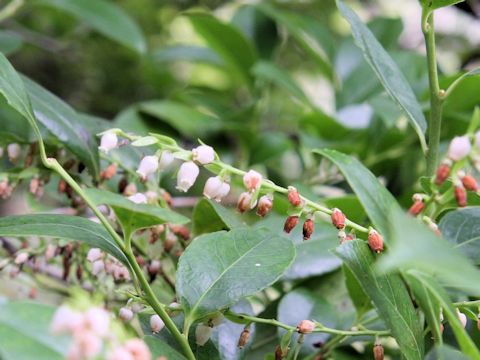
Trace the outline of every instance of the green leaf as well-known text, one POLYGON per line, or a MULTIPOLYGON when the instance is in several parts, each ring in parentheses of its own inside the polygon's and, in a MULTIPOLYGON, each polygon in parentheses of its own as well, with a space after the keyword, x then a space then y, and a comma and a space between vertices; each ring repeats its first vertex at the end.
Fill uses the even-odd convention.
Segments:
POLYGON ((22 77, 26 89, 30 97, 34 113, 37 120, 40 123, 74 154, 90 169, 92 176, 96 177, 99 172, 99 160, 96 139, 81 125, 83 121, 77 113, 70 106, 41 86, 26 77, 22 77))
POLYGON ((391 233, 392 239, 391 245, 388 252, 383 256, 379 264, 379 268, 384 271, 389 271, 401 269, 416 269, 424 272, 428 274, 433 274, 442 281, 442 285, 449 286, 475 294, 480 293, 480 285, 478 281, 480 277, 480 272, 448 242, 444 239, 437 236, 429 229, 417 220, 401 212, 391 212, 392 224, 392 229, 391 233))
POLYGON ((4 30, 0 31, 0 50, 4 55, 8 55, 14 53, 22 47, 23 42, 21 37, 15 33, 14 32, 6 31, 2 31, 4 30))
POLYGON ((348 293, 354 305, 358 315, 360 317, 373 307, 370 299, 362 288, 360 284, 353 273, 345 264, 342 268, 345 276, 345 282, 348 293))
POLYGON ((165 62, 188 61, 196 63, 207 63, 212 64, 216 66, 225 66, 221 58, 214 51, 209 48, 199 46, 187 45, 178 45, 176 46, 168 46, 154 51, 153 56, 156 61, 165 62))
MULTIPOLYGON (((170 360, 185 360, 186 358, 180 353, 176 350, 171 347, 167 342, 163 341, 152 335, 146 335, 143 339, 148 346, 154 359, 158 358, 163 356, 170 360)), ((146 317, 147 321, 150 318, 146 317)), ((149 325, 146 326, 149 327, 149 325)))
POLYGON ((4 302, 0 303, 0 338, 2 339, 0 343, 0 358, 3 360, 29 360, 33 359, 44 360, 59 360, 64 359, 68 349, 69 342, 66 337, 51 336, 49 332, 50 322, 53 316, 55 308, 50 306, 32 302, 21 301, 23 302, 4 302))
POLYGON ((423 338, 419 320, 412 303, 407 288, 399 276, 395 274, 387 275, 379 275, 375 273, 374 266, 375 258, 366 243, 360 240, 353 240, 345 243, 336 249, 336 254, 340 257, 355 276, 365 292, 371 299, 379 314, 391 331, 393 336, 397 341, 403 355, 407 360, 423 358, 423 338))
POLYGON ((431 349, 425 358, 425 360, 467 360, 471 359, 471 358, 454 348, 448 345, 442 344, 431 349))
POLYGON ((480 265, 480 228, 477 226, 480 221, 480 208, 473 207, 471 208, 460 209, 448 212, 441 220, 439 224, 439 228, 444 238, 451 243, 464 255, 471 259, 475 265, 480 265))
POLYGON ((153 101, 142 102, 137 106, 140 111, 157 118, 165 122, 183 135, 192 138, 200 138, 219 130, 222 124, 218 118, 210 114, 198 110, 190 106, 171 100, 151 100, 153 101))
POLYGON ((423 7, 428 8, 432 10, 438 9, 438 8, 450 6, 465 1, 463 0, 420 0, 421 3, 423 7))
POLYGON ((147 204, 137 204, 129 200, 125 197, 108 191, 91 188, 85 190, 87 196, 93 200, 96 205, 108 205, 112 208, 125 233, 125 237, 129 236, 136 230, 166 223, 179 224, 183 224, 188 223, 189 219, 169 209, 147 204))
POLYGON ((335 54, 336 44, 333 34, 316 19, 309 17, 304 14, 300 15, 293 12, 284 11, 265 2, 260 2, 257 6, 259 10, 276 21, 280 25, 284 26, 301 47, 316 61, 321 71, 333 80, 335 77, 331 61, 335 54))
POLYGON ((285 274, 283 278, 287 280, 292 280, 308 278, 309 277, 322 275, 338 269, 341 265, 341 261, 331 253, 331 249, 334 249, 338 244, 338 240, 336 236, 328 233, 307 241, 303 241, 295 246, 297 255, 294 262, 285 274))
POLYGON ((33 215, 25 215, 0 217, 0 236, 9 236, 13 237, 30 236, 44 236, 83 242, 92 247, 97 247, 110 254, 122 262, 126 264, 128 263, 123 253, 118 247, 108 232, 100 225, 83 217, 49 214, 35 214, 33 215))
POLYGON ((111 1, 99 0, 37 0, 37 3, 53 7, 64 11, 84 22, 100 33, 109 38, 142 54, 146 52, 147 46, 143 34, 138 26, 125 11, 111 1))
POLYGON ((273 83, 277 86, 282 88, 299 100, 310 107, 311 105, 310 101, 301 88, 297 85, 288 72, 276 66, 274 63, 266 61, 260 61, 255 64, 252 70, 253 73, 256 77, 273 83))
POLYGON ((424 135, 427 127, 426 121, 421 108, 417 100, 411 87, 400 70, 398 66, 380 44, 371 32, 361 21, 355 13, 341 0, 336 0, 339 9, 345 19, 350 23, 353 36, 357 45, 362 51, 366 60, 372 68, 387 92, 405 112, 409 120, 417 133, 423 149, 425 151, 427 147, 424 135))
POLYGON ((399 205, 391 194, 377 179, 371 172, 356 159, 348 155, 332 150, 324 149, 322 150, 314 150, 314 152, 326 157, 335 164, 344 175, 349 184, 359 199, 371 221, 380 232, 385 235, 389 233, 390 225, 390 217, 392 209, 400 209, 399 205))
POLYGON ((294 260, 295 254, 295 249, 292 242, 287 238, 271 233, 265 229, 236 228, 229 232, 223 231, 203 235, 195 239, 180 258, 177 273, 177 290, 178 298, 185 308, 187 316, 191 321, 201 318, 214 311, 226 308, 241 299, 265 288, 276 281, 288 268, 294 260))
POLYGON ((480 359, 480 352, 461 324, 455 309, 452 304, 445 290, 439 286, 437 282, 431 277, 419 271, 411 270, 406 273, 407 278, 412 282, 412 279, 423 287, 424 291, 428 293, 432 299, 439 303, 442 308, 445 317, 454 332, 456 339, 462 351, 473 359, 480 359))
POLYGON ((191 13, 186 15, 197 33, 204 38, 207 43, 224 61, 232 70, 236 71, 245 82, 250 83, 252 82, 250 71, 257 58, 256 52, 250 41, 235 27, 223 22, 212 16, 204 13, 191 13))
MULTIPOLYGON (((281 322, 291 326, 297 326, 303 320, 307 319, 319 322, 328 327, 336 328, 337 324, 337 318, 334 306, 322 297, 312 293, 306 289, 298 288, 285 295, 280 302, 278 308, 278 320, 281 322)), ((316 343, 324 343, 330 338, 331 334, 319 333, 315 333, 305 337, 302 349, 304 353, 309 353, 318 349, 315 346, 316 343)), ((287 331, 279 328, 278 331, 279 337, 282 337, 287 331)), ((292 343, 295 343, 299 335, 295 333, 292 337, 292 343)))
POLYGON ((31 123, 35 123, 36 121, 29 98, 22 80, 8 60, 4 55, 0 53, 0 92, 5 98, 9 105, 12 107, 23 116, 31 123))
POLYGON ((243 226, 241 219, 229 209, 228 209, 216 202, 208 199, 201 199, 196 205, 193 211, 192 222, 193 223, 192 232, 196 235, 200 235, 205 233, 209 233, 221 230, 230 230, 237 227, 243 226))

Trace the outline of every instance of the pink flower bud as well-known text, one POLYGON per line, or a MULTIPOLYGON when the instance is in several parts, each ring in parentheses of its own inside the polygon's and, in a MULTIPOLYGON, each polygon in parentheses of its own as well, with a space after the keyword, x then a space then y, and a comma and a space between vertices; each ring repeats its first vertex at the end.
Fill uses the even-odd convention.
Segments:
POLYGON ((222 180, 219 176, 211 177, 206 181, 203 193, 208 199, 213 199, 219 203, 223 197, 227 195, 230 190, 230 185, 222 180))
POLYGON ((465 189, 462 184, 457 184, 459 185, 455 185, 454 190, 454 194, 457 204, 459 207, 463 207, 467 206, 467 193, 465 189))
POLYGON ((381 343, 375 343, 373 348, 374 360, 384 360, 384 349, 381 343))
POLYGON ((291 204, 295 207, 297 207, 301 205, 302 203, 302 201, 299 193, 295 187, 291 186, 289 186, 288 189, 288 199, 291 204))
POLYGON ((273 206, 272 196, 273 195, 269 194, 268 195, 264 195, 259 199, 258 204, 257 211, 257 215, 263 217, 268 213, 270 212, 273 206))
POLYGON ((143 157, 136 172, 139 174, 142 179, 145 179, 150 175, 156 172, 159 166, 159 158, 156 156, 146 156, 144 157, 143 157))
POLYGON ((130 184, 126 185, 123 191, 123 194, 126 196, 131 196, 137 193, 137 188, 135 184, 136 183, 128 183, 130 184))
POLYGON ((181 191, 187 192, 190 188, 195 182, 199 174, 199 168, 194 162, 190 161, 189 162, 185 162, 181 165, 177 175, 177 184, 176 188, 181 191))
POLYGON ((466 189, 470 191, 474 191, 474 192, 478 191, 478 184, 476 180, 473 176, 469 175, 465 175, 461 177, 461 179, 462 183, 465 188, 466 189))
POLYGON ((302 320, 297 326, 297 331, 302 334, 307 334, 312 332, 315 328, 315 323, 309 320, 302 320))
POLYGON ((163 151, 160 156, 159 161, 158 168, 159 170, 163 170, 167 168, 174 160, 174 158, 173 154, 169 151, 163 151))
POLYGON ((195 333, 196 343, 198 346, 202 346, 206 344, 210 338, 210 337, 212 333, 212 328, 209 326, 203 324, 199 324, 196 328, 195 333))
POLYGON ((76 331, 82 327, 83 321, 83 315, 62 304, 56 311, 54 315, 50 326, 50 330, 52 334, 56 335, 68 333, 72 333, 76 331))
POLYGON ((126 307, 122 307, 119 311, 119 316, 123 321, 128 322, 132 320, 134 315, 132 310, 126 307))
POLYGON ((242 213, 251 209, 255 207, 256 203, 257 202, 253 200, 253 197, 251 193, 247 192, 242 192, 244 193, 240 194, 239 199, 237 205, 238 210, 242 213))
POLYGON ((160 317, 159 315, 155 314, 150 317, 150 326, 153 333, 157 333, 161 331, 165 325, 163 321, 160 317))
POLYGON ((376 231, 372 229, 369 233, 368 236, 368 243, 370 247, 374 252, 379 253, 383 251, 383 237, 376 231))
POLYGON ((344 228, 345 227, 346 217, 343 213, 342 211, 337 208, 334 208, 331 215, 332 224, 339 230, 344 228))
POLYGON ((261 184, 263 178, 262 175, 254 170, 250 170, 244 175, 243 180, 244 184, 247 189, 248 190, 252 192, 257 190, 260 188, 261 184))
POLYGON ((459 320, 462 325, 463 328, 465 328, 467 323, 467 318, 465 314, 461 312, 457 309, 457 315, 459 320))
POLYGON ((304 222, 303 227, 303 239, 305 240, 309 240, 314 230, 314 223, 312 219, 308 219, 304 222))
POLYGON ((110 321, 110 317, 108 312, 102 308, 96 307, 87 310, 87 311, 84 315, 84 327, 96 335, 100 337, 105 337, 109 332, 110 321))
POLYGON ((55 246, 52 244, 48 244, 46 249, 45 252, 44 257, 45 255, 45 260, 48 261, 54 257, 56 253, 56 246, 55 246))
POLYGON ((446 161, 439 165, 436 172, 435 184, 437 185, 441 185, 446 181, 450 174, 451 169, 451 165, 450 161, 446 161))
POLYGON ((69 350, 67 357, 67 359, 92 359, 99 355, 101 351, 102 347, 102 340, 96 334, 86 331, 81 331, 81 332, 74 334, 74 341, 72 345, 69 350))
POLYGON ((7 146, 7 152, 9 160, 13 163, 14 163, 17 161, 21 154, 21 148, 19 144, 17 143, 12 143, 7 146))
POLYGON ((214 150, 212 147, 205 145, 201 145, 192 150, 192 160, 202 165, 205 165, 210 163, 215 160, 215 155, 214 150))
POLYGON ((29 258, 29 254, 25 252, 21 252, 23 253, 19 253, 16 257, 14 261, 16 263, 14 264, 20 265, 24 264, 28 259, 29 258))
POLYGON ((148 203, 148 199, 147 198, 144 194, 140 193, 136 193, 136 194, 129 196, 128 199, 129 200, 137 204, 146 204, 148 203))
POLYGON ((92 248, 88 251, 87 258, 88 261, 93 263, 95 261, 100 260, 103 256, 103 255, 102 251, 98 248, 92 248))
POLYGON ((297 216, 288 216, 284 224, 284 232, 288 233, 287 234, 291 232, 296 225, 297 225, 299 221, 299 217, 297 216))
POLYGON ((98 276, 99 274, 105 270, 105 264, 103 260, 97 260, 92 263, 92 273, 94 276, 98 276))
POLYGON ((448 150, 448 156, 451 160, 456 161, 462 160, 464 158, 470 153, 471 149, 471 144, 469 139, 468 136, 463 136, 459 137, 454 137, 451 141, 448 150))
POLYGON ((138 339, 130 339, 125 343, 124 348, 132 355, 134 360, 151 360, 151 355, 150 351, 148 347, 142 340, 138 339))
POLYGON ((102 135, 100 142, 99 150, 103 151, 103 152, 107 153, 111 150, 115 149, 118 145, 118 139, 116 134, 111 132, 109 132, 102 135))
POLYGON ((113 163, 108 166, 108 167, 101 171, 100 176, 101 179, 104 180, 109 180, 113 178, 116 175, 117 171, 117 164, 113 163))

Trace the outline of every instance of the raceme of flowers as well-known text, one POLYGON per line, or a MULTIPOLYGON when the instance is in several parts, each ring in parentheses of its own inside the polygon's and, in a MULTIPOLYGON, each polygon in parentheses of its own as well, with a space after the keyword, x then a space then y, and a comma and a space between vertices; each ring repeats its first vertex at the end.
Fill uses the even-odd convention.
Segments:
MULTIPOLYGON (((203 194, 206 198, 219 202, 229 194, 231 189, 229 181, 232 174, 242 176, 246 191, 240 194, 237 203, 237 210, 242 213, 255 209, 257 214, 262 217, 267 215, 273 207, 274 192, 280 189, 286 194, 291 207, 291 215, 287 217, 284 226, 284 231, 289 234, 299 222, 303 213, 307 217, 303 224, 303 240, 309 240, 314 231, 315 215, 322 210, 311 207, 312 202, 307 203, 307 199, 301 196, 295 187, 291 186, 285 189, 279 187, 273 188, 268 184, 273 184, 262 176, 259 172, 252 170, 245 172, 230 167, 219 161, 212 147, 204 144, 187 151, 176 146, 165 144, 160 144, 161 149, 154 155, 147 155, 142 158, 136 171, 142 181, 146 181, 158 171, 164 170, 172 164, 175 158, 183 160, 177 172, 177 191, 187 192, 195 183, 199 175, 201 166, 207 166, 214 163, 220 165, 221 169, 216 176, 209 177, 204 185, 203 194)), ((332 223, 339 231, 338 236, 341 243, 356 238, 354 232, 346 233, 347 224, 356 225, 348 221, 340 209, 325 209, 332 223)), ((106 152, 114 149, 121 143, 118 139, 118 134, 130 140, 138 140, 138 138, 114 129, 101 134, 100 150, 106 152)), ((368 244, 373 251, 378 253, 383 251, 383 237, 373 228, 367 229, 357 226, 368 234, 368 244)), ((148 203, 148 195, 135 192, 127 198, 136 203, 148 203)))

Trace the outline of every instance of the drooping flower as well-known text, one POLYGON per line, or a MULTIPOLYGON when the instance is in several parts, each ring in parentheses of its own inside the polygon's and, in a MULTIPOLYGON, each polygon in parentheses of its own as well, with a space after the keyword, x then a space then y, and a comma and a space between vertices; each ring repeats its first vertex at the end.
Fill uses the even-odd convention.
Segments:
POLYGON ((119 316, 123 321, 128 322, 132 320, 134 315, 132 310, 130 308, 126 307, 122 307, 119 311, 119 316))
POLYGON ((175 159, 173 154, 169 151, 165 151, 162 151, 161 156, 160 154, 158 168, 159 170, 163 170, 167 168, 174 160, 175 159))
POLYGON ((212 333, 212 328, 209 326, 203 324, 199 324, 196 328, 195 333, 196 344, 200 346, 202 346, 206 344, 210 338, 212 333))
POLYGON ((104 134, 103 134, 101 138, 100 143, 99 150, 103 151, 103 152, 107 153, 111 150, 115 149, 118 145, 118 138, 116 134, 112 132, 108 132, 104 134))
POLYGON ((270 212, 273 206, 273 203, 272 198, 274 197, 270 194, 266 195, 261 196, 258 202, 257 213, 259 216, 263 217, 268 213, 270 212))
POLYGON ((313 220, 309 218, 309 219, 306 220, 303 225, 303 231, 302 229, 303 235, 303 239, 305 240, 309 240, 314 230, 314 224, 313 220))
POLYGON ((185 162, 181 165, 177 175, 177 184, 176 188, 181 191, 186 192, 192 187, 196 180, 199 174, 199 169, 197 165, 191 161, 187 161, 189 162, 185 162))
POLYGON ((220 202, 222 198, 226 196, 230 190, 230 185, 222 180, 220 176, 211 177, 207 180, 205 184, 203 193, 208 199, 212 199, 218 202, 220 202))
POLYGON ((213 148, 207 145, 200 145, 192 150, 192 160, 202 165, 205 165, 211 163, 215 158, 215 153, 213 148))
POLYGON ((72 333, 78 330, 82 326, 83 322, 83 314, 77 311, 73 310, 69 307, 65 305, 61 305, 56 311, 54 315, 51 323, 50 328, 51 333, 56 335, 68 333, 72 333))
POLYGON ((139 174, 142 179, 145 179, 150 175, 154 173, 158 170, 159 164, 159 158, 156 156, 149 156, 151 155, 143 157, 136 172, 139 174))
POLYGON ((103 255, 102 251, 98 248, 91 248, 88 252, 87 256, 87 260, 92 263, 96 261, 101 259, 103 256, 103 255))
POLYGON ((137 204, 146 204, 148 203, 148 199, 147 198, 144 194, 140 193, 136 193, 136 194, 129 196, 128 199, 133 202, 137 204))
POLYGON ((295 207, 301 206, 302 202, 300 195, 298 191, 295 187, 291 186, 289 186, 288 189, 288 199, 291 204, 295 207))
POLYGON ((257 190, 260 188, 262 181, 263 178, 261 174, 254 170, 250 170, 243 176, 243 180, 244 184, 248 191, 252 192, 257 190))
POLYGON ((372 251, 379 253, 383 251, 383 238, 377 231, 373 229, 369 231, 368 236, 368 243, 372 251))
POLYGON ((297 326, 297 331, 302 334, 307 334, 312 332, 315 328, 315 323, 309 320, 302 320, 297 326))
POLYGON ((471 144, 470 139, 466 136, 462 136, 458 137, 454 137, 451 141, 448 150, 448 156, 451 160, 456 161, 462 160, 464 158, 470 153, 471 149, 471 144))
POLYGON ((334 208, 331 215, 332 224, 339 230, 345 228, 346 217, 342 211, 337 208, 334 208))
POLYGON ((9 160, 13 163, 14 163, 17 161, 21 154, 21 146, 17 143, 12 143, 7 146, 7 152, 9 160))
POLYGON ((150 317, 150 326, 153 333, 157 333, 161 331, 165 325, 163 321, 160 317, 159 315, 155 314, 150 317))
POLYGON ((253 197, 251 193, 249 192, 243 192, 239 197, 237 205, 237 209, 242 213, 251 209, 255 207, 257 201, 253 201, 253 197))
POLYGON ((299 221, 299 217, 295 215, 293 216, 288 216, 284 224, 284 232, 289 233, 293 230, 293 228, 297 225, 299 221))
POLYGON ((139 339, 131 339, 126 342, 124 346, 127 351, 132 355, 134 360, 150 360, 151 358, 151 354, 149 349, 145 342, 139 339))

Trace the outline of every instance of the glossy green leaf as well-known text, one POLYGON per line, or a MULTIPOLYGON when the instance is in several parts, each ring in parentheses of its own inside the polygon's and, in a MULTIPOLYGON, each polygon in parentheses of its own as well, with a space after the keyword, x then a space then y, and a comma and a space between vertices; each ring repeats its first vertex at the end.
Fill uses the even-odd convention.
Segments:
POLYGON ((428 274, 433 274, 440 280, 442 285, 450 286, 474 294, 480 293, 480 285, 477 279, 480 277, 480 271, 473 266, 467 259, 448 242, 444 239, 437 236, 425 225, 421 223, 417 220, 401 212, 391 212, 392 222, 392 245, 387 252, 382 258, 379 264, 380 269, 385 271, 415 269, 422 271, 428 274))
POLYGON ((129 200, 125 197, 108 191, 91 188, 85 190, 87 195, 94 201, 96 205, 107 205, 112 207, 119 222, 127 235, 131 235, 136 230, 153 226, 166 223, 179 224, 183 224, 188 223, 189 219, 169 209, 147 204, 137 204, 129 200))
POLYGON ((428 275, 416 270, 409 270, 406 274, 407 278, 412 282, 412 280, 423 288, 423 291, 429 294, 430 298, 437 302, 441 307, 445 318, 451 327, 455 335, 457 341, 462 351, 473 359, 480 359, 480 352, 461 324, 455 309, 450 300, 446 291, 441 287, 438 284, 433 278, 428 275))
POLYGON ((395 274, 387 275, 377 275, 374 269, 375 258, 367 244, 360 240, 353 240, 345 243, 336 249, 336 254, 340 257, 355 276, 365 292, 370 297, 380 316, 391 331, 393 336, 397 341, 403 355, 407 360, 423 358, 423 338, 419 320, 412 303, 407 289, 400 276, 395 274))
POLYGON ((234 228, 242 226, 243 224, 240 218, 235 213, 216 202, 208 199, 201 199, 196 205, 193 211, 192 221, 193 225, 192 230, 195 235, 201 235, 201 234, 213 232, 221 230, 230 230, 234 228))
POLYGON ((232 70, 236 71, 245 82, 251 83, 252 79, 249 73, 257 58, 256 52, 250 41, 236 28, 219 20, 211 15, 204 13, 191 13, 187 15, 189 20, 198 34, 204 38, 207 43, 224 61, 232 70))
POLYGON ((51 214, 36 214, 32 215, 24 215, 0 217, 0 236, 9 236, 13 237, 30 236, 44 236, 83 242, 92 247, 97 247, 112 255, 119 260, 126 264, 127 260, 110 235, 102 226, 92 221, 82 217, 51 214))
POLYGON ((49 332, 50 323, 56 308, 50 306, 32 302, 15 302, 0 302, 0 358, 3 360, 29 360, 33 359, 42 360, 59 360, 64 359, 68 349, 69 341, 66 337, 52 336, 49 332))
POLYGON ((145 53, 147 49, 145 40, 140 28, 138 26, 127 13, 113 2, 102 0, 35 0, 40 4, 50 6, 66 12, 87 24, 100 33, 109 38, 140 53, 145 53))
POLYGON ((213 115, 200 111, 190 106, 171 100, 153 100, 151 101, 143 102, 137 107, 140 111, 157 118, 160 120, 165 122, 183 135, 192 138, 203 137, 219 130, 221 126, 221 121, 213 115))
POLYGON ((310 105, 310 101, 298 84, 296 84, 294 80, 288 72, 276 66, 274 63, 266 61, 260 61, 255 64, 252 70, 253 74, 258 78, 273 83, 277 86, 285 90, 299 100, 305 104, 310 105))
POLYGON ((341 0, 337 0, 337 5, 344 18, 350 23, 353 36, 357 45, 362 51, 366 60, 374 71, 387 92, 405 112, 409 120, 417 133, 424 150, 426 150, 425 132, 427 127, 426 121, 420 106, 411 87, 397 65, 376 39, 369 29, 364 25, 356 14, 341 0))
POLYGON ((465 1, 463 0, 420 0, 422 6, 428 8, 432 10, 453 5, 465 1))
POLYGON ((273 283, 286 271, 293 261, 295 256, 295 249, 293 244, 288 238, 273 234, 265 229, 236 228, 229 232, 223 231, 203 235, 195 239, 180 258, 177 273, 177 290, 178 298, 186 310, 188 318, 193 321, 217 310, 228 307, 240 299, 263 289, 273 283))
MULTIPOLYGON (((344 175, 349 184, 359 199, 371 221, 382 234, 388 234, 390 227, 390 215, 392 210, 400 208, 394 197, 390 193, 367 168, 356 159, 348 155, 329 149, 314 150, 314 152, 324 156, 334 163, 344 175)), ((384 239, 388 242, 388 238, 384 239)))
POLYGON ((335 78, 331 62, 335 52, 336 46, 333 34, 316 19, 309 17, 304 14, 300 15, 293 12, 285 11, 264 2, 257 4, 258 9, 273 19, 279 24, 285 27, 292 36, 298 43, 317 63, 321 71, 331 79, 335 78))
POLYGON ((82 120, 78 114, 67 104, 44 88, 26 77, 22 77, 26 89, 30 97, 34 113, 37 121, 45 127, 50 132, 67 148, 81 160, 90 170, 93 176, 97 176, 99 172, 99 160, 98 155, 97 142, 93 134, 89 133, 82 125, 82 120))
MULTIPOLYGON (((290 292, 281 299, 278 308, 278 320, 281 322, 291 326, 297 326, 303 320, 307 319, 319 322, 328 327, 336 328, 337 324, 337 318, 334 306, 322 297, 312 293, 306 289, 299 288, 290 292)), ((323 343, 330 338, 330 334, 320 333, 315 333, 305 337, 302 349, 304 354, 310 353, 316 350, 315 343, 323 343)), ((278 329, 278 333, 280 337, 287 332, 283 329, 278 329)), ((292 343, 294 343, 298 337, 298 333, 292 336, 292 343)))
POLYGON ((451 243, 464 255, 471 259, 476 265, 480 265, 480 228, 478 225, 480 222, 480 208, 474 207, 470 208, 460 209, 448 212, 441 220, 439 224, 439 228, 444 238, 451 243))
POLYGON ((322 275, 338 269, 341 265, 341 261, 330 251, 338 245, 338 240, 336 235, 327 233, 313 238, 308 241, 303 241, 296 245, 296 249, 297 255, 294 262, 285 274, 283 278, 287 280, 292 280, 308 278, 309 277, 322 275))

